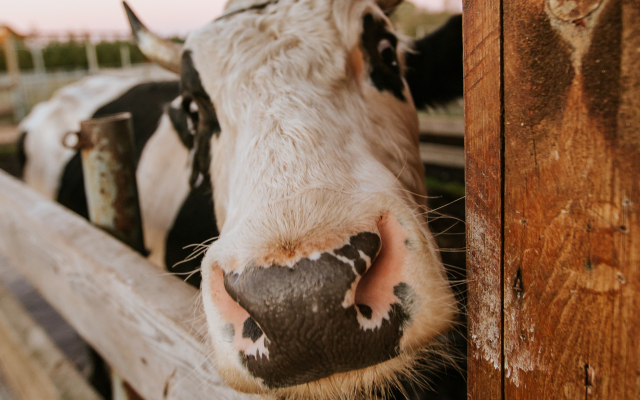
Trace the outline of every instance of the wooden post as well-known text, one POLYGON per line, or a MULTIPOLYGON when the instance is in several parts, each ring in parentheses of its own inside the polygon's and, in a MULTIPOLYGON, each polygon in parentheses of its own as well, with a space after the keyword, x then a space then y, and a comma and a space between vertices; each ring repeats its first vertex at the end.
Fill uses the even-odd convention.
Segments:
POLYGON ((130 46, 126 43, 122 44, 121 43, 120 49, 121 67, 123 68, 127 68, 131 67, 130 50, 130 46))
POLYGON ((91 73, 97 73, 99 70, 99 66, 98 62, 96 49, 94 44, 91 40, 89 35, 87 34, 85 38, 85 45, 87 57, 88 64, 88 68, 91 73))
POLYGON ((470 0, 465 3, 467 163, 467 210, 469 266, 469 395, 475 399, 640 399, 640 102, 640 8, 635 0, 502 0, 502 10, 490 7, 489 3, 470 0), (494 349, 489 344, 498 337, 502 344, 494 349), (499 107, 493 103, 499 90, 499 107), (495 32, 478 28, 492 26, 495 32))
POLYGON ((31 51, 34 67, 34 69, 37 74, 46 74, 46 69, 43 54, 42 47, 39 45, 34 45, 30 47, 30 53, 31 51))
MULTIPOLYGON (((88 209, 91 222, 108 232, 142 254, 145 253, 141 216, 135 172, 134 149, 132 117, 129 112, 81 122, 81 130, 78 134, 78 143, 82 158, 82 165, 88 209)), ((130 400, 141 399, 140 395, 128 385, 118 371, 111 367, 112 400, 130 400)))
POLYGON ((502 400, 502 394, 502 178, 502 137, 501 8, 500 0, 471 0, 464 3, 463 21, 464 33, 464 81, 465 87, 466 217, 468 300, 468 393, 471 400, 502 400))
POLYGON ((13 91, 14 115, 15 119, 19 121, 24 117, 25 113, 21 90, 20 83, 20 72, 15 37, 11 31, 7 30, 4 35, 4 45, 5 57, 7 65, 7 71, 11 78, 13 86, 13 91))

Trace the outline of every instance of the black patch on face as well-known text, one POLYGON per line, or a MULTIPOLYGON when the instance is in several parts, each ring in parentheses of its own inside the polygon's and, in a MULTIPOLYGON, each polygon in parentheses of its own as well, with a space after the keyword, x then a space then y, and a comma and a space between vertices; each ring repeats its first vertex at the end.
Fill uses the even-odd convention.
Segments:
POLYGON ((416 108, 421 108, 447 102, 463 95, 463 54, 462 17, 458 15, 450 18, 448 22, 436 31, 413 43, 413 51, 407 52, 405 56, 406 70, 405 78, 410 89, 416 108))
MULTIPOLYGON (((132 116, 135 148, 135 159, 137 164, 145 144, 157 128, 165 106, 179 95, 179 85, 177 81, 170 82, 153 82, 136 85, 118 98, 106 104, 97 110, 92 117, 95 118, 123 112, 130 112, 132 116)), ((85 195, 80 153, 76 152, 65 167, 57 197, 58 202, 87 219, 88 219, 88 212, 85 195)))
POLYGON ((263 334, 263 332, 257 324, 253 318, 249 317, 245 321, 243 325, 242 337, 251 339, 255 343, 263 334))
POLYGON ((400 299, 402 303, 406 303, 406 302, 411 294, 411 290, 410 286, 405 283, 400 283, 394 287, 394 295, 400 299))
POLYGON ((186 261, 196 248, 186 246, 203 243, 217 237, 219 233, 217 228, 211 191, 204 187, 192 189, 185 200, 166 238, 165 264, 170 272, 177 274, 188 283, 199 289, 201 282, 201 274, 199 270, 204 253, 190 260, 186 261))
POLYGON ((351 245, 361 251, 371 259, 372 263, 380 250, 381 242, 379 235, 369 232, 364 232, 352 237, 350 240, 351 245))
POLYGON ((401 322, 401 326, 405 327, 409 325, 411 321, 410 315, 405 311, 411 308, 413 301, 413 289, 408 284, 404 283, 400 283, 394 287, 394 294, 401 302, 402 307, 397 310, 398 316, 401 322))
POLYGON ((397 57, 397 52, 396 48, 398 40, 395 35, 388 31, 385 21, 376 19, 370 14, 366 14, 363 19, 362 45, 369 68, 370 77, 375 87, 380 91, 389 91, 398 99, 404 101, 405 99, 403 92, 404 86, 397 57))
POLYGON ((17 168, 16 175, 18 178, 22 179, 24 175, 24 170, 27 160, 25 145, 25 143, 27 132, 22 132, 18 140, 17 145, 17 154, 16 154, 18 166, 17 168))
POLYGON ((194 116, 189 114, 182 108, 167 107, 167 115, 168 115, 173 127, 177 133, 183 145, 189 149, 192 149, 194 145, 195 130, 189 128, 193 126, 189 121, 189 117, 193 118, 194 116))
POLYGON ((210 162, 210 143, 212 136, 220 134, 220 127, 213 104, 208 94, 204 89, 201 82, 199 74, 193 63, 191 50, 183 52, 181 68, 181 88, 183 99, 183 108, 184 112, 189 113, 189 109, 190 101, 195 101, 198 107, 198 120, 193 122, 196 124, 195 136, 193 140, 193 148, 195 153, 190 181, 191 186, 195 187, 202 183, 207 187, 211 188, 211 180, 209 172, 210 162))
MULTIPOLYGON (((247 311, 265 334, 269 358, 243 355, 246 367, 253 376, 263 379, 268 387, 286 387, 310 382, 338 373, 368 367, 397 356, 399 343, 402 333, 402 322, 407 318, 401 304, 392 305, 389 319, 383 321, 380 327, 374 330, 363 330, 358 323, 356 305, 344 309, 342 305, 346 294, 357 277, 350 265, 328 252, 320 255, 318 260, 302 259, 292 267, 275 265, 264 268, 249 266, 240 274, 226 274, 223 282, 229 295, 247 311)), ((346 257, 355 255, 358 250, 375 255, 379 252, 380 239, 373 241, 373 232, 354 236, 350 239, 350 245, 333 251, 346 257), (372 246, 372 242, 378 242, 378 249, 372 246)), ((371 308, 365 304, 358 304, 358 308, 363 315, 371 317, 371 308)))
POLYGON ((233 324, 226 324, 223 329, 223 334, 224 338, 230 342, 231 341, 232 341, 235 335, 235 328, 233 324))
POLYGON ((369 232, 364 232, 350 238, 350 243, 333 252, 337 255, 342 256, 354 261, 354 265, 357 273, 361 275, 365 273, 366 269, 366 262, 361 258, 358 250, 360 250, 370 258, 372 263, 375 258, 380 248, 380 237, 376 234, 369 232))

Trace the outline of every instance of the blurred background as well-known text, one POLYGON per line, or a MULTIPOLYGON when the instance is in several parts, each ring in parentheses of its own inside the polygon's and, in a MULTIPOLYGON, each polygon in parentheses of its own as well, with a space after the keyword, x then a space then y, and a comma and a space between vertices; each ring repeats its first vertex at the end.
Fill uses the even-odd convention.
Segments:
MULTIPOLYGON (((114 70, 137 68, 152 68, 130 38, 128 24, 120 0, 99 1, 67 0, 52 2, 48 0, 24 0, 3 8, 0 25, 0 125, 4 126, 3 132, 9 132, 8 128, 19 122, 35 104, 49 98, 55 90, 87 75, 101 72, 118 73, 114 70)), ((226 0, 183 0, 179 1, 131 0, 130 4, 149 28, 164 36, 180 40, 184 39, 190 31, 207 23, 221 14, 226 0)), ((392 17, 397 28, 410 37, 421 37, 441 25, 450 15, 461 13, 461 0, 413 0, 402 5, 392 17)), ((457 113, 454 106, 451 112, 457 113)))

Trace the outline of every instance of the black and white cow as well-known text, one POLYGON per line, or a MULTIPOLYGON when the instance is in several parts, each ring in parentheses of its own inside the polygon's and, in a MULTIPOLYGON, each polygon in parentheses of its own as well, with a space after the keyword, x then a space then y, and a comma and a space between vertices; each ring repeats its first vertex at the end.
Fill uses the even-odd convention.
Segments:
POLYGON ((132 113, 138 166, 137 172, 143 213, 145 237, 150 259, 161 267, 169 266, 175 273, 186 272, 189 283, 199 287, 200 275, 189 273, 199 268, 199 258, 185 261, 193 251, 189 246, 218 236, 214 215, 210 189, 191 190, 188 183, 189 173, 189 149, 182 143, 173 126, 181 129, 186 117, 174 109, 169 109, 170 103, 179 97, 179 83, 173 74, 132 73, 127 76, 90 76, 61 89, 49 100, 37 105, 18 127, 22 132, 22 175, 25 182, 50 199, 57 201, 86 218, 88 214, 79 153, 62 146, 62 139, 66 132, 77 131, 82 120, 128 111, 132 113), (174 159, 174 163, 163 163, 166 158, 174 159))
MULTIPOLYGON (((439 336, 450 329, 458 311, 425 217, 424 171, 418 151, 418 126, 415 105, 436 104, 462 95, 462 58, 461 19, 457 17, 435 33, 413 44, 395 33, 386 15, 400 1, 348 0, 231 0, 223 17, 190 34, 184 46, 162 41, 146 29, 127 6, 132 29, 144 54, 180 76, 180 81, 124 84, 116 96, 93 101, 93 111, 75 119, 132 111, 139 155, 137 173, 147 247, 154 262, 171 265, 190 253, 181 248, 220 236, 208 249, 202 263, 202 295, 215 357, 222 376, 236 390, 280 398, 367 398, 380 395, 420 364, 439 336)), ((87 216, 78 156, 68 152, 56 158, 57 169, 47 171, 34 120, 37 109, 24 121, 25 181, 87 216)), ((57 145, 69 126, 51 141, 57 145)))

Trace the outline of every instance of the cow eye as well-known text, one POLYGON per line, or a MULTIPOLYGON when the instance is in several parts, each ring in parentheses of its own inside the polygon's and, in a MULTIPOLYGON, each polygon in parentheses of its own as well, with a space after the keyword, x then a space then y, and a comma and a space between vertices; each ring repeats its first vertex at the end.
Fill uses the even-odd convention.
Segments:
POLYGON ((186 96, 183 98, 182 107, 183 111, 189 116, 188 121, 189 129, 194 135, 198 125, 199 119, 198 107, 195 101, 191 98, 186 96))
POLYGON ((393 70, 398 70, 398 62, 396 53, 396 49, 393 43, 387 38, 383 38, 378 44, 377 49, 380 56, 382 60, 386 66, 393 70))
POLYGON ((397 54, 397 49, 398 39, 389 28, 385 20, 375 17, 371 14, 365 14, 363 18, 363 30, 361 40, 363 51, 364 49, 365 60, 369 65, 369 72, 372 84, 380 91, 388 91, 401 101, 406 100, 403 93, 404 85, 397 54))

